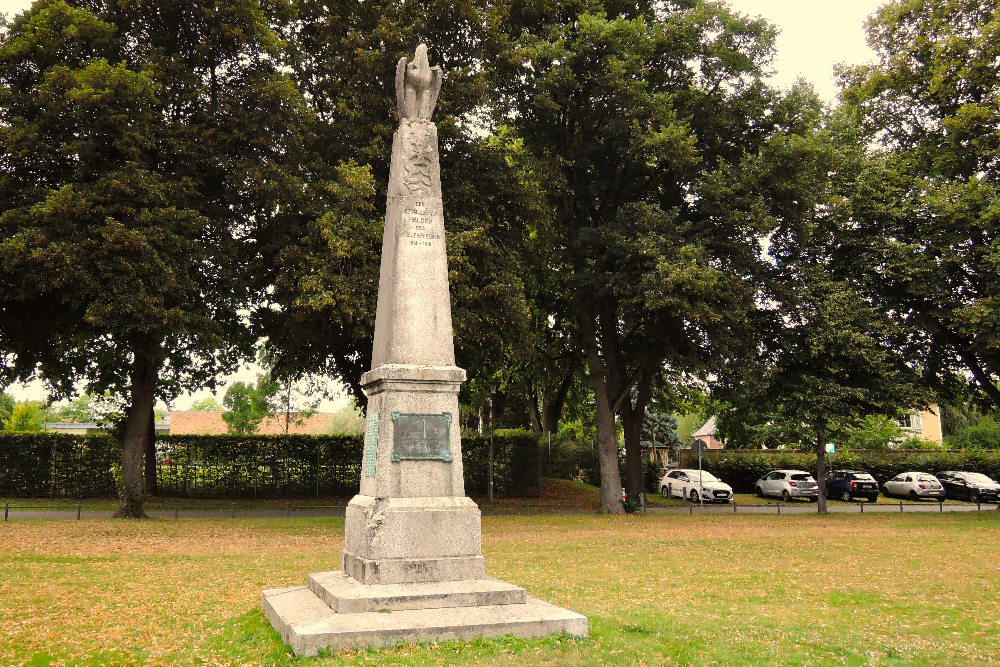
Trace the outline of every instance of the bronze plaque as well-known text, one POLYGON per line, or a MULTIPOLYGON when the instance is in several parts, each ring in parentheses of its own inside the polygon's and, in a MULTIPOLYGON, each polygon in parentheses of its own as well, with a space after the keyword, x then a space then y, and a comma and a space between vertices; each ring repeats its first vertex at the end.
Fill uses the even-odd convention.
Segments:
POLYGON ((395 461, 406 460, 438 460, 448 462, 452 461, 450 442, 450 432, 451 414, 408 414, 393 412, 392 417, 394 424, 393 451, 391 459, 395 461))

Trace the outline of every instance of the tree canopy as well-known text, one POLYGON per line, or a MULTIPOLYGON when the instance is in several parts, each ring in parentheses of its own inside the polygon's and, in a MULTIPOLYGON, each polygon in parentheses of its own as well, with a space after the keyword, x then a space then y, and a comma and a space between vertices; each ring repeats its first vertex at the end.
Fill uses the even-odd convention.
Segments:
POLYGON ((1000 407, 1000 271, 1000 203, 997 181, 1000 174, 1000 6, 988 0, 901 0, 884 5, 867 23, 868 39, 878 56, 877 64, 842 70, 844 104, 855 114, 867 140, 873 144, 869 168, 858 176, 854 229, 843 237, 869 281, 865 288, 883 314, 907 330, 906 353, 920 360, 927 382, 954 396, 956 371, 970 375, 979 396, 988 404, 1000 407))
POLYGON ((623 418, 627 458, 625 486, 632 495, 641 491, 640 429, 654 384, 665 375, 677 383, 705 377, 752 351, 761 275, 766 269, 759 240, 775 226, 777 214, 801 215, 791 204, 778 212, 775 203, 793 198, 779 178, 782 156, 766 148, 783 136, 811 132, 818 102, 798 90, 783 96, 762 81, 773 49, 774 28, 762 20, 741 17, 718 5, 694 2, 664 4, 575 2, 567 3, 510 3, 498 27, 509 45, 491 71, 502 98, 497 115, 522 145, 523 171, 531 174, 546 206, 532 223, 526 254, 532 269, 553 299, 551 317, 571 321, 578 353, 586 359, 597 412, 604 511, 621 511, 614 416, 623 418))
POLYGON ((120 515, 141 515, 143 453, 151 444, 153 400, 208 385, 253 350, 244 314, 260 297, 251 278, 258 251, 254 231, 287 208, 294 208, 305 192, 297 156, 307 133, 309 114, 300 94, 281 69, 280 41, 267 24, 262 8, 254 1, 121 2, 40 0, 0 33, 0 348, 4 353, 2 379, 26 378, 38 370, 61 394, 71 394, 77 381, 91 392, 123 395, 129 407, 123 430, 123 491, 120 515))

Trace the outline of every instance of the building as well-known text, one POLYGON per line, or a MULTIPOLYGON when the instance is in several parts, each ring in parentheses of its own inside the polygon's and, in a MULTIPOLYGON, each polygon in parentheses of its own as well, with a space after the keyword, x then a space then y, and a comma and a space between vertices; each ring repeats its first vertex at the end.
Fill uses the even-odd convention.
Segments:
POLYGON ((692 434, 692 440, 701 440, 706 443, 708 449, 722 449, 725 445, 717 436, 716 416, 713 415, 698 429, 692 434))
MULTIPOLYGON (((170 434, 201 435, 220 435, 229 433, 227 424, 222 418, 222 412, 192 411, 177 411, 170 413, 170 434)), ((335 414, 316 412, 306 416, 292 413, 288 426, 288 433, 316 435, 331 433, 331 425, 335 414)), ((276 435, 285 434, 285 414, 263 419, 255 434, 276 435)))
POLYGON ((943 444, 943 432, 939 405, 929 405, 928 409, 905 415, 897 422, 907 436, 915 436, 925 441, 937 444, 943 444))
MULTIPOLYGON (((78 435, 91 435, 105 433, 106 429, 102 426, 95 423, 48 422, 44 423, 44 430, 49 432, 73 434, 78 435)), ((169 414, 164 420, 155 422, 155 433, 163 435, 170 433, 170 419, 169 414)))

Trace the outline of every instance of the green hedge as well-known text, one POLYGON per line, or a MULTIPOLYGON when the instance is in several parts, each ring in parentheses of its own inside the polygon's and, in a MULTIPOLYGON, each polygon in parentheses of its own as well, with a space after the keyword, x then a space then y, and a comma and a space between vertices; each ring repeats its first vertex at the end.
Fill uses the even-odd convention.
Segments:
POLYGON ((13 434, 0 434, 0 497, 34 497, 57 496, 84 497, 115 496, 116 492, 114 471, 120 462, 120 449, 115 441, 107 435, 91 435, 87 436, 49 433, 17 433, 13 434))
MULTIPOLYGON (((176 435, 157 437, 157 494, 163 496, 218 498, 345 497, 358 493, 363 442, 362 435, 290 436, 176 435)), ((109 435, 39 434, 0 434, 0 497, 99 497, 116 495, 116 476, 120 463, 120 447, 109 435)), ((494 493, 499 496, 537 495, 539 491, 538 448, 533 438, 518 436, 495 437, 494 493)), ((487 494, 489 438, 463 438, 463 460, 467 494, 487 494)))
MULTIPOLYGON (((1000 476, 1000 451, 969 450, 963 451, 891 450, 887 451, 860 451, 838 452, 829 458, 833 468, 842 469, 846 468, 867 470, 881 483, 903 472, 914 470, 936 473, 946 470, 963 470, 980 472, 996 479, 1000 476)), ((816 454, 778 450, 715 450, 703 456, 703 468, 730 484, 737 493, 752 493, 755 481, 770 470, 785 468, 801 469, 814 472, 816 468, 816 454)), ((689 451, 681 450, 681 467, 697 467, 697 457, 689 451)))
MULTIPOLYGON (((494 495, 502 497, 539 497, 540 491, 539 444, 531 435, 517 433, 508 435, 494 434, 494 495)), ((483 496, 488 495, 488 484, 489 436, 462 436, 464 476, 467 494, 483 496)))

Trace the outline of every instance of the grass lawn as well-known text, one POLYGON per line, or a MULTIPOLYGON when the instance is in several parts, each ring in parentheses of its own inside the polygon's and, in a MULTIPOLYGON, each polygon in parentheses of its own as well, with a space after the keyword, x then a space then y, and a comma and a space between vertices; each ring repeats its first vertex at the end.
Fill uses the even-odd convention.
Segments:
POLYGON ((531 594, 590 616, 590 639, 484 640, 348 653, 305 660, 291 658, 257 608, 261 588, 303 584, 307 573, 337 568, 343 541, 342 519, 280 519, 109 521, 12 521, 0 527, 0 665, 245 664, 568 664, 983 664, 1000 662, 1000 511, 964 514, 788 515, 496 516, 483 519, 483 549, 490 575, 525 586, 531 594))

